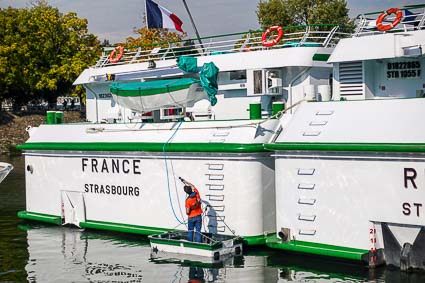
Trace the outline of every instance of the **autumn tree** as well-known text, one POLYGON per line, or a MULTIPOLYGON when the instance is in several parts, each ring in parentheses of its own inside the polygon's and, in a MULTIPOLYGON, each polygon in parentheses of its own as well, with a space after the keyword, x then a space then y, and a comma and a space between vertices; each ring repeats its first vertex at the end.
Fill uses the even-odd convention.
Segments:
POLYGON ((165 49, 171 47, 173 51, 177 56, 182 55, 193 55, 194 51, 194 46, 193 41, 189 40, 183 41, 183 39, 188 35, 185 33, 175 32, 167 29, 149 28, 146 27, 146 23, 144 22, 144 26, 141 28, 133 30, 139 36, 135 37, 128 37, 124 44, 127 49, 141 47, 145 50, 149 51, 155 47, 163 47, 164 49, 159 52, 165 51, 165 49))
POLYGON ((76 14, 72 12, 65 14, 60 13, 58 9, 50 6, 44 1, 36 1, 35 5, 29 8, 17 9, 12 8, 0 9, 0 99, 12 99, 17 105, 21 105, 31 100, 42 99, 52 102, 56 101, 57 96, 66 95, 72 91, 72 83, 81 72, 97 60, 99 52, 99 42, 94 35, 88 33, 87 20, 78 18, 76 14))
POLYGON ((168 46, 168 42, 174 42, 181 41, 186 35, 186 33, 183 34, 175 32, 172 32, 167 29, 148 29, 147 27, 143 27, 135 30, 135 33, 139 35, 136 37, 130 37, 126 38, 126 42, 125 43, 126 47, 136 47, 141 46, 152 45, 160 43, 164 47, 168 46))
POLYGON ((259 23, 264 30, 271 26, 278 25, 282 26, 316 24, 336 24, 350 28, 353 26, 349 18, 347 4, 345 0, 260 0, 257 6, 257 11, 256 11, 259 23))

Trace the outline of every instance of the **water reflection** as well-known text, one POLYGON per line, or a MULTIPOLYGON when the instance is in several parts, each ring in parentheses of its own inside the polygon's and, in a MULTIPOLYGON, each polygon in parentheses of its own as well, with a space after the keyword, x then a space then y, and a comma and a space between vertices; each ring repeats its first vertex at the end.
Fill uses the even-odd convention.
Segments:
MULTIPOLYGON (((74 228, 58 227, 35 227, 23 224, 21 228, 27 230, 27 236, 29 260, 25 268, 30 282, 52 282, 67 281, 90 282, 177 282, 225 282, 230 268, 238 279, 241 269, 234 269, 234 265, 216 266, 172 258, 157 260, 151 258, 149 245, 145 238, 113 235, 83 231, 74 228)), ((258 274, 260 269, 251 271, 258 274)))
POLYGON ((232 258, 224 262, 216 264, 188 260, 181 256, 171 256, 167 258, 152 258, 149 244, 144 237, 78 230, 74 228, 51 226, 39 226, 21 225, 27 232, 27 236, 29 260, 25 268, 28 274, 28 282, 54 282, 65 281, 88 282, 231 282, 348 282, 383 281, 385 269, 371 270, 356 264, 333 262, 325 262, 321 259, 313 259, 295 255, 288 255, 275 251, 251 250, 242 257, 232 258))

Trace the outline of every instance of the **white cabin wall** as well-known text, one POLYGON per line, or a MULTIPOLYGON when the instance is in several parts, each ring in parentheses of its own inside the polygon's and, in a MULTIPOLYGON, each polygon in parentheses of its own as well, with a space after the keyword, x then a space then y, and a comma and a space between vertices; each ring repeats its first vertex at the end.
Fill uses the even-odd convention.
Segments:
MULTIPOLYGON (((289 85, 286 89, 287 89, 288 96, 287 99, 288 103, 288 107, 290 104, 294 104, 304 99, 305 99, 306 89, 306 87, 313 84, 310 76, 308 72, 301 77, 301 78, 296 81, 294 85, 292 85, 290 89, 289 85)), ((317 93, 317 87, 318 86, 314 85, 315 93, 317 93)))
POLYGON ((87 120, 91 122, 99 122, 103 119, 113 118, 118 119, 119 107, 112 98, 109 88, 110 84, 106 83, 107 84, 102 84, 92 85, 89 87, 86 86, 86 112, 87 120))
POLYGON ((376 72, 377 68, 379 68, 379 64, 374 61, 364 61, 363 64, 363 71, 365 99, 372 99, 376 95, 379 90, 379 86, 376 82, 378 78, 376 77, 379 77, 378 72, 376 72))
POLYGON ((332 74, 332 69, 330 68, 312 68, 310 71, 310 84, 319 85, 329 85, 329 80, 331 72, 332 74))
POLYGON ((341 99, 339 87, 340 89, 340 84, 339 79, 340 81, 339 70, 339 63, 334 63, 333 66, 333 70, 332 91, 332 100, 333 100, 337 101, 341 99))
POLYGON ((305 73, 301 74, 308 68, 304 67, 294 67, 292 68, 284 68, 283 73, 283 97, 289 104, 293 104, 305 98, 306 87, 310 85, 314 85, 314 91, 316 95, 318 90, 317 86, 322 85, 329 85, 329 79, 332 72, 332 68, 324 68, 320 67, 316 68, 312 68, 305 73), (292 97, 289 97, 290 93, 292 97))
MULTIPOLYGON (((365 64, 365 77, 367 78, 375 76, 375 85, 373 90, 375 90, 375 96, 382 97, 417 97, 417 91, 420 91, 424 89, 424 84, 425 58, 410 57, 408 58, 402 58, 379 60, 375 63, 369 63, 365 64), (421 76, 416 78, 388 78, 388 63, 402 63, 404 62, 419 62, 420 66, 421 76)), ((406 68, 407 71, 412 70, 416 71, 419 69, 410 69, 406 68)))
POLYGON ((217 103, 212 109, 213 114, 216 120, 239 119, 249 119, 249 104, 254 103, 261 103, 261 96, 246 96, 246 90, 232 90, 230 91, 223 91, 216 95, 217 103))

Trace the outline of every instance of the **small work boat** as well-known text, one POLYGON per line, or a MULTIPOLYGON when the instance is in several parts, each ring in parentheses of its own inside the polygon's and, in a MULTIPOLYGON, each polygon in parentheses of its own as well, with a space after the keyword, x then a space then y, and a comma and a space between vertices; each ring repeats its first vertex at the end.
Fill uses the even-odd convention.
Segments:
POLYGON ((8 174, 12 171, 14 167, 10 164, 8 163, 0 162, 0 183, 5 179, 8 174))
POLYGON ((211 262, 219 262, 229 257, 242 255, 242 245, 243 243, 241 238, 237 236, 222 235, 207 233, 202 233, 202 242, 200 243, 187 241, 188 232, 174 231, 149 236, 150 243, 153 257, 158 256, 159 252, 178 254, 188 256, 196 256, 211 259, 211 262))

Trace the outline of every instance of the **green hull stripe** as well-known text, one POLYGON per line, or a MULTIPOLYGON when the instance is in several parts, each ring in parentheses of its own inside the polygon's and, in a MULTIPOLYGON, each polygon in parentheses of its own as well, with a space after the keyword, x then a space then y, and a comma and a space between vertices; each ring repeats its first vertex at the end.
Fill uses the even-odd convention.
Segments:
POLYGON ((329 59, 330 55, 331 54, 321 54, 318 53, 314 54, 312 58, 314 62, 315 61, 327 61, 329 59))
POLYGON ((95 221, 91 220, 87 220, 84 222, 80 222, 80 227, 85 228, 103 230, 113 231, 134 234, 148 235, 164 233, 169 231, 169 229, 143 226, 139 226, 127 224, 114 223, 110 222, 95 221))
POLYGON ((267 239, 267 246, 271 248, 304 253, 312 254, 331 257, 353 260, 360 261, 362 260, 362 255, 366 254, 370 251, 360 249, 344 247, 324 244, 293 240, 287 243, 281 243, 279 239, 275 236, 267 239))
POLYGON ((425 152, 425 144, 421 143, 407 143, 403 144, 383 143, 277 143, 273 144, 265 144, 265 148, 269 150, 295 150, 318 151, 363 151, 386 152, 425 152))
MULTIPOLYGON (((128 224, 124 224, 108 222, 97 221, 91 220, 87 220, 84 222, 80 222, 80 226, 84 228, 114 231, 126 233, 146 235, 160 234, 165 233, 170 231, 170 229, 164 228, 149 227, 143 226, 139 226, 128 224)), ((242 238, 242 243, 250 245, 258 245, 260 244, 265 245, 265 237, 262 235, 258 236, 251 236, 242 238)), ((174 242, 170 240, 163 240, 155 238, 149 239, 153 242, 160 243, 157 241, 161 241, 161 244, 168 244, 174 242)), ((198 248, 199 244, 193 243, 185 243, 185 246, 189 247, 198 248)), ((179 241, 175 241, 176 246, 181 243, 179 241)), ((239 243, 239 240, 234 242, 239 243)), ((209 247, 204 249, 210 249, 209 247)))
POLYGON ((247 236, 243 237, 243 242, 245 245, 252 246, 265 245, 266 243, 266 238, 264 235, 261 235, 257 236, 247 236))
MULTIPOLYGON (((164 148, 164 143, 131 143, 127 142, 117 143, 100 142, 92 143, 84 143, 72 142, 61 143, 39 142, 35 142, 33 143, 27 143, 16 146, 18 150, 63 150, 94 151, 136 151, 159 152, 163 152, 164 148)), ((246 144, 224 143, 170 143, 165 146, 165 150, 168 152, 213 152, 236 153, 246 153, 261 152, 265 151, 263 144, 246 144)))
POLYGON ((19 218, 25 219, 38 221, 45 222, 53 224, 60 225, 62 224, 62 220, 60 216, 51 215, 39 213, 29 212, 25 211, 21 211, 17 214, 19 218))
MULTIPOLYGON (((160 234, 171 231, 170 229, 153 227, 130 225, 132 224, 124 224, 109 222, 97 221, 91 220, 87 220, 84 222, 80 222, 80 227, 85 228, 91 229, 104 230, 134 234, 147 235, 160 234)), ((58 225, 62 225, 62 220, 60 216, 51 215, 31 212, 25 211, 18 212, 18 217, 23 219, 34 220, 58 225)), ((242 240, 243 243, 249 245, 265 245, 265 237, 262 235, 258 236, 253 236, 243 237, 242 240)), ((185 246, 197 248, 199 244, 193 243, 189 243, 185 246)), ((235 241, 235 243, 239 243, 239 240, 235 241)), ((155 241, 158 239, 154 239, 155 241)), ((169 241, 165 241, 168 243, 169 241)))

